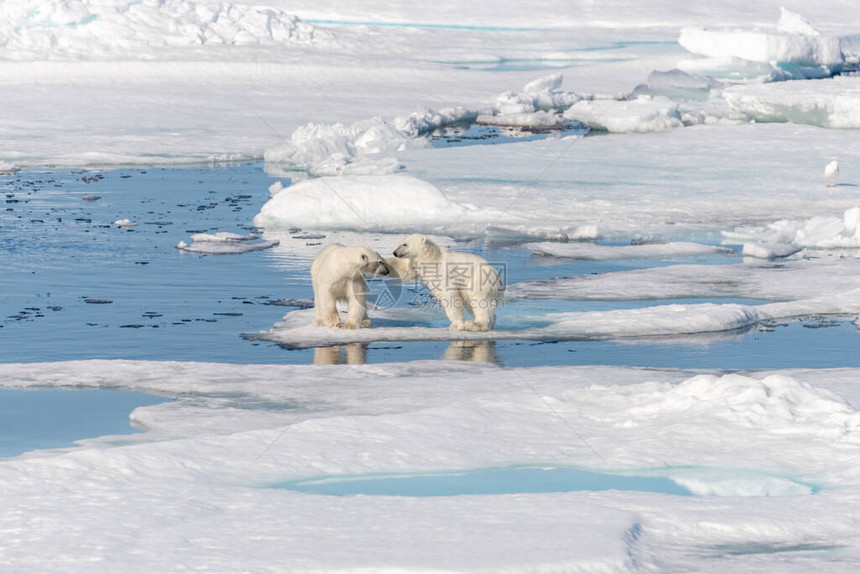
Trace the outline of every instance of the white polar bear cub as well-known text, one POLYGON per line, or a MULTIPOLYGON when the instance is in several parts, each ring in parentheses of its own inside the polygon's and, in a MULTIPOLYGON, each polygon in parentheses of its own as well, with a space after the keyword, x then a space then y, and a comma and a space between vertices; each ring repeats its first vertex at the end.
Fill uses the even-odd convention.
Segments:
POLYGON ((367 284, 365 278, 367 274, 387 275, 389 271, 381 255, 363 246, 346 246, 334 242, 322 249, 315 259, 311 267, 312 284, 314 293, 315 320, 314 325, 353 329, 372 326, 367 314, 367 284), (348 302, 347 320, 342 325, 336 304, 344 299, 348 302))
POLYGON ((437 245, 424 235, 409 235, 394 252, 395 257, 409 259, 411 275, 423 281, 443 308, 452 324, 447 328, 452 331, 488 331, 494 327, 496 307, 502 303, 505 286, 497 270, 483 258, 470 253, 453 251, 437 245), (463 311, 468 311, 475 321, 466 320, 463 311))

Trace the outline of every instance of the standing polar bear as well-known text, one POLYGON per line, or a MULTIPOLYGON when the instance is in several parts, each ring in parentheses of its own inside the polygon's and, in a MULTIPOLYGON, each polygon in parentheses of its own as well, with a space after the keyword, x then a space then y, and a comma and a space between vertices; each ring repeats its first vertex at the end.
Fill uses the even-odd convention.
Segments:
MULTIPOLYGON (((444 309, 451 323, 447 330, 456 331, 488 331, 494 327, 496 307, 502 303, 505 286, 497 270, 483 258, 470 253, 453 251, 437 245, 424 235, 409 235, 394 252, 395 257, 408 260, 410 276, 421 279, 444 309), (475 320, 467 320, 463 312, 468 311, 475 320)), ((398 269, 402 277, 406 273, 398 269)))
POLYGON ((311 267, 311 273, 314 296, 315 318, 314 325, 355 329, 363 327, 369 327, 371 323, 367 315, 367 284, 365 278, 366 274, 387 275, 389 270, 382 257, 377 253, 363 246, 346 246, 334 242, 322 249, 315 259, 311 267), (347 300, 348 308, 347 319, 342 325, 337 308, 337 302, 347 300))

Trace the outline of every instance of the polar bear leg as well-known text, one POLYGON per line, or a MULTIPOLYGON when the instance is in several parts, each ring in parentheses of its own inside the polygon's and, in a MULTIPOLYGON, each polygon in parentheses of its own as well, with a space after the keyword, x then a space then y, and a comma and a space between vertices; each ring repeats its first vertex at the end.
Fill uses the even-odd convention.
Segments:
POLYGON ((495 321, 495 302, 486 299, 482 299, 474 302, 469 308, 474 318, 470 330, 479 331, 488 331, 493 328, 495 321))
POLYGON ((441 301, 446 314, 451 323, 447 330, 452 331, 461 331, 466 330, 466 322, 464 314, 464 302, 454 294, 447 294, 441 301))
POLYGON ((315 320, 313 324, 317 326, 337 327, 340 326, 340 317, 336 305, 336 300, 329 293, 315 292, 315 298, 314 302, 315 312, 315 320))
POLYGON ((357 273, 348 286, 348 313, 346 321, 340 326, 345 329, 356 329, 370 326, 370 321, 367 316, 366 301, 367 294, 366 282, 364 278, 360 273, 357 273))

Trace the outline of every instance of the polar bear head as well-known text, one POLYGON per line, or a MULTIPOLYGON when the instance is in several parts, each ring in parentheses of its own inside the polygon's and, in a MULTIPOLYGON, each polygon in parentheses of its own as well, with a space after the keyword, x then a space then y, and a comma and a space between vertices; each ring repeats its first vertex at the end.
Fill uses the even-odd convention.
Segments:
POLYGON ((394 250, 393 254, 399 258, 406 258, 418 261, 437 260, 440 255, 440 248, 427 237, 419 234, 414 234, 405 238, 403 242, 394 250))
POLYGON ((384 260, 379 254, 366 247, 360 246, 356 246, 346 248, 351 251, 349 260, 358 266, 358 271, 363 275, 389 275, 389 269, 384 260))

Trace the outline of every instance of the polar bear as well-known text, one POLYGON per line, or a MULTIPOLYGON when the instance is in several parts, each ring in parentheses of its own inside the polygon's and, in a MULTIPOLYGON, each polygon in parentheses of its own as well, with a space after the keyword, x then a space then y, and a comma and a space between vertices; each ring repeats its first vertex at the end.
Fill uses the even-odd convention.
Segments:
POLYGON ((362 327, 369 327, 371 323, 367 315, 367 284, 365 278, 366 274, 387 275, 389 270, 382 257, 377 253, 364 246, 346 246, 334 242, 322 249, 315 259, 311 267, 311 275, 314 294, 315 320, 313 324, 318 326, 341 327, 347 329, 356 329, 362 327), (348 305, 347 319, 342 325, 336 304, 345 299, 348 305))
POLYGON ((447 330, 456 331, 488 331, 494 327, 496 307, 502 303, 505 286, 498 271, 482 257, 469 253, 453 251, 437 245, 424 235, 409 235, 394 252, 394 256, 408 260, 408 274, 401 269, 399 274, 413 276, 423 281, 445 311, 451 323, 447 330), (468 311, 475 321, 465 319, 464 311, 468 311))

